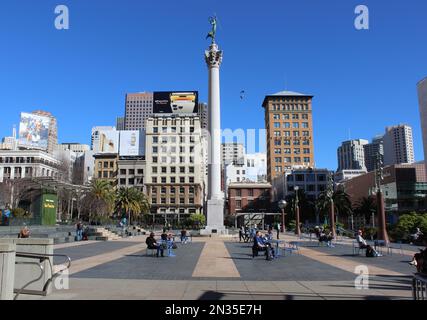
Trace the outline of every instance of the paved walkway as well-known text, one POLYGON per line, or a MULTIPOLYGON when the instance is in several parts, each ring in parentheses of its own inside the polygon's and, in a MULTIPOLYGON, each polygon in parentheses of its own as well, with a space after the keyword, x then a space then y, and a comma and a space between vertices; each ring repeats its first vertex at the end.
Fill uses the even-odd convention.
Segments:
POLYGON ((240 243, 232 239, 212 238, 193 238, 194 242, 186 245, 177 244, 176 257, 158 258, 146 255, 145 236, 130 238, 109 242, 88 242, 79 244, 55 246, 55 252, 68 255, 73 259, 70 273, 70 290, 57 290, 49 297, 22 296, 21 299, 124 299, 219 300, 234 299, 241 300, 264 299, 273 300, 330 299, 411 299, 411 275, 415 270, 408 265, 409 255, 395 255, 378 258, 355 257, 351 255, 351 248, 348 243, 339 244, 334 248, 318 247, 314 241, 296 239, 293 235, 288 234, 280 238, 288 241, 300 241, 300 254, 293 254, 267 262, 262 255, 252 260, 251 251, 252 243, 240 243), (369 267, 369 290, 360 290, 355 287, 355 281, 358 276, 355 269, 360 265, 369 267))

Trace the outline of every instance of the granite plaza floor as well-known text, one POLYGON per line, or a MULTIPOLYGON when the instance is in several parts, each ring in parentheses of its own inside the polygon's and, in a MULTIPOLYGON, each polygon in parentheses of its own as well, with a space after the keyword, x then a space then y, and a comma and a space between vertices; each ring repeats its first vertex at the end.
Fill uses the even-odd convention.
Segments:
POLYGON ((219 238, 195 238, 193 243, 183 245, 179 244, 174 257, 157 258, 146 253, 145 237, 136 237, 110 242, 87 242, 55 246, 55 253, 69 255, 72 260, 68 290, 55 290, 49 297, 22 296, 18 299, 77 300, 137 299, 142 300, 245 300, 262 299, 273 300, 326 299, 367 300, 412 299, 411 281, 414 268, 408 264, 417 247, 406 246, 401 250, 393 250, 392 255, 375 258, 353 255, 352 241, 348 240, 338 241, 334 248, 320 247, 317 242, 306 239, 297 239, 290 234, 280 236, 288 242, 299 241, 299 252, 287 253, 281 257, 272 261, 266 261, 263 255, 253 259, 251 255, 251 243, 239 242, 235 239, 219 238), (359 265, 369 269, 368 283, 364 289, 356 288, 355 283, 359 265))

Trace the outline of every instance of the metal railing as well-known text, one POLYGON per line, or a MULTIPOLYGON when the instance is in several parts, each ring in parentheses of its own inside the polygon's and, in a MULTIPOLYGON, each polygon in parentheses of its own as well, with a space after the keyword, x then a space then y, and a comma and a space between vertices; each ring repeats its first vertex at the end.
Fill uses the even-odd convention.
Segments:
POLYGON ((25 253, 17 252, 15 257, 20 258, 33 259, 38 260, 38 262, 20 261, 15 262, 16 265, 34 265, 38 267, 41 271, 40 276, 35 279, 30 281, 20 288, 14 290, 15 295, 14 300, 16 300, 21 294, 46 296, 48 291, 49 286, 53 281, 56 278, 71 267, 71 259, 69 256, 56 254, 43 254, 25 253), (42 279, 46 271, 42 264, 47 260, 51 272, 51 276, 46 282, 43 286, 42 290, 31 290, 25 289, 32 284, 42 279), (64 268, 54 273, 54 267, 50 258, 54 258, 55 257, 61 257, 65 259, 64 263, 68 264, 64 268))
POLYGON ((413 298, 415 300, 427 300, 427 275, 422 275, 418 273, 414 275, 412 284, 413 298))

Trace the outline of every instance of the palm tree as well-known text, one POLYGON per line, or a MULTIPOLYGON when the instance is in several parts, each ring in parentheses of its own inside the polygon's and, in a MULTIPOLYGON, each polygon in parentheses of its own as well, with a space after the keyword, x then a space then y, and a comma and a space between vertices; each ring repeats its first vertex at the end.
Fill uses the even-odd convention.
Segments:
POLYGON ((376 199, 373 195, 368 197, 364 197, 359 200, 355 205, 354 207, 354 211, 357 216, 362 216, 365 218, 365 222, 370 220, 372 215, 372 213, 376 213, 377 209, 377 206, 376 199))
POLYGON ((143 193, 138 189, 133 187, 131 188, 121 188, 117 191, 116 204, 116 209, 120 211, 124 211, 128 217, 129 225, 131 224, 131 218, 132 214, 136 215, 140 215, 142 213, 146 213, 150 211, 150 207, 148 201, 143 193))
MULTIPOLYGON (((301 217, 301 221, 305 221, 302 219, 309 219, 314 215, 315 207, 314 203, 308 199, 308 198, 304 190, 305 189, 302 189, 298 190, 298 203, 300 210, 301 217)), ((288 204, 285 209, 285 212, 290 215, 295 216, 296 214, 296 196, 295 192, 292 194, 287 196, 285 200, 288 204)))
MULTIPOLYGON (((328 214, 331 204, 331 199, 333 200, 335 212, 337 213, 337 218, 339 213, 349 216, 352 212, 352 205, 350 197, 347 193, 342 190, 338 190, 332 193, 332 199, 329 192, 324 190, 319 196, 316 203, 317 208, 321 213, 328 214)), ((338 217, 336 221, 338 223, 338 217)))
POLYGON ((110 183, 106 180, 99 179, 91 181, 90 191, 85 197, 84 201, 89 210, 89 220, 90 222, 93 212, 97 215, 101 215, 110 214, 113 210, 114 203, 115 197, 115 193, 113 188, 110 183))

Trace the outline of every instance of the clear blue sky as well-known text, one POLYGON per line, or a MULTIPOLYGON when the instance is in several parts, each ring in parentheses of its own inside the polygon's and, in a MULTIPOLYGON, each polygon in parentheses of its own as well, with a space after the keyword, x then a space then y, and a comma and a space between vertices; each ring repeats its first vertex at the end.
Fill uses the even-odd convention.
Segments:
POLYGON ((20 112, 41 108, 50 111, 59 119, 59 141, 89 143, 91 127, 97 125, 114 125, 116 116, 124 114, 124 93, 141 91, 194 89, 199 90, 203 101, 207 101, 207 70, 202 56, 209 42, 204 39, 210 27, 207 18, 215 12, 219 17, 218 41, 225 54, 222 70, 222 128, 265 128, 261 104, 265 95, 286 89, 314 95, 315 158, 318 167, 337 168, 336 149, 348 136, 367 139, 384 132, 385 126, 406 122, 413 127, 416 159, 423 160, 423 153, 416 90, 416 83, 427 75, 427 2, 423 0, 362 1, 346 0, 209 0, 102 0, 2 0, 0 4, 0 137, 10 135, 13 124, 18 124, 20 112), (357 4, 369 5, 370 12, 370 31, 357 31, 354 27, 354 10, 357 4), (70 31, 59 31, 54 28, 54 7, 60 4, 68 5, 70 10, 70 31), (246 90, 246 98, 240 101, 239 92, 246 90))

